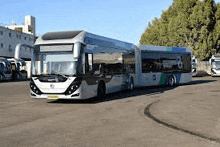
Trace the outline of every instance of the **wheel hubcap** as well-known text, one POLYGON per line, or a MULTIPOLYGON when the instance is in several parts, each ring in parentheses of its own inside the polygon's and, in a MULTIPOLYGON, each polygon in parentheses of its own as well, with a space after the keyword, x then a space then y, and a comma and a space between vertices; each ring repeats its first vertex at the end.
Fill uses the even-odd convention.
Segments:
POLYGON ((169 82, 171 86, 174 84, 174 79, 172 78, 171 77, 169 82))

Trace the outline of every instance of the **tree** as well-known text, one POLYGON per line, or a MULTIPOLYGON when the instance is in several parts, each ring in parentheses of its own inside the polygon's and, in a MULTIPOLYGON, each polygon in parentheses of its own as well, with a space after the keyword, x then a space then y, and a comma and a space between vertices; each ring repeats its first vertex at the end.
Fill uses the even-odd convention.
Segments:
POLYGON ((150 23, 149 22, 148 27, 145 32, 141 37, 141 41, 140 42, 141 44, 146 43, 144 44, 158 45, 160 34, 160 23, 159 19, 155 18, 152 23, 150 23))
POLYGON ((213 0, 202 0, 204 1, 196 0, 174 0, 171 6, 167 10, 163 12, 160 18, 156 18, 151 24, 144 32, 141 37, 140 44, 146 44, 166 46, 185 46, 191 48, 194 55, 202 60, 207 60, 211 55, 211 49, 217 48, 220 52, 220 4, 216 5, 213 0))
POLYGON ((213 0, 203 0, 203 2, 197 1, 196 5, 193 9, 193 11, 189 18, 190 20, 190 26, 192 31, 191 32, 190 37, 191 35, 190 41, 190 45, 193 50, 193 54, 195 55, 202 60, 208 60, 211 55, 212 43, 213 41, 212 36, 212 32, 215 24, 214 13, 214 4, 213 0))
POLYGON ((217 4, 216 6, 215 21, 216 21, 213 32, 213 42, 217 53, 218 52, 219 54, 220 50, 220 4, 217 4))

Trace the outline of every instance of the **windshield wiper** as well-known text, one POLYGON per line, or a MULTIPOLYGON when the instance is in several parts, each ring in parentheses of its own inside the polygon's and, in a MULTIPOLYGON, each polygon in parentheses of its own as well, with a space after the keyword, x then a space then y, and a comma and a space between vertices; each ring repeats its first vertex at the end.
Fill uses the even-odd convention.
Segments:
POLYGON ((64 74, 57 72, 54 73, 57 75, 59 75, 68 79, 69 77, 64 74))
MULTIPOLYGON (((44 74, 35 75, 38 77, 34 79, 36 79, 36 80, 40 78, 45 76, 45 74, 44 74)), ((34 74, 33 78, 35 76, 34 74)))

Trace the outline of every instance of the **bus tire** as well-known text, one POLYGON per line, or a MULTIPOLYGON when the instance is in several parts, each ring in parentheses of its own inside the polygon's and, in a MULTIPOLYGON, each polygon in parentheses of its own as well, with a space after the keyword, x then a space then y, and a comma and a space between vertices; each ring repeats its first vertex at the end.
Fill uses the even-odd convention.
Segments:
POLYGON ((27 77, 27 73, 26 72, 24 78, 26 81, 27 77))
POLYGON ((106 84, 102 81, 101 81, 98 86, 97 93, 97 98, 100 99, 105 97, 106 90, 105 85, 106 84))
POLYGON ((133 77, 131 77, 129 83, 129 90, 132 91, 134 90, 134 82, 133 77))
POLYGON ((20 80, 20 77, 18 73, 16 73, 14 77, 14 80, 20 80))
POLYGON ((175 86, 176 82, 175 84, 175 79, 173 75, 171 75, 168 80, 168 86, 172 87, 175 86))

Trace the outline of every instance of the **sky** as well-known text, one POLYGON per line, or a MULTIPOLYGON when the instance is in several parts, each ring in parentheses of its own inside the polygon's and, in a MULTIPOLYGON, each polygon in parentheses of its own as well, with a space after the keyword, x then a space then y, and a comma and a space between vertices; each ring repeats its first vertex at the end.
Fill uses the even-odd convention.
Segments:
MULTIPOLYGON (((56 31, 83 30, 99 35, 115 39, 132 43, 136 45, 138 44, 142 34, 143 34, 147 27, 149 22, 150 22, 156 17, 160 17, 163 11, 165 11, 172 4, 173 0, 105 0, 47 0, 39 0, 35 1, 21 0, 12 0, 8 1, 2 1, 0 7, 0 25, 3 26, 12 24, 12 21, 15 21, 17 25, 21 25, 24 21, 25 15, 33 15, 36 19, 36 36, 42 35, 47 32, 56 31)), ((215 0, 216 4, 220 2, 220 0, 215 0)))

